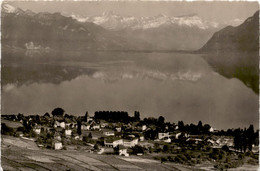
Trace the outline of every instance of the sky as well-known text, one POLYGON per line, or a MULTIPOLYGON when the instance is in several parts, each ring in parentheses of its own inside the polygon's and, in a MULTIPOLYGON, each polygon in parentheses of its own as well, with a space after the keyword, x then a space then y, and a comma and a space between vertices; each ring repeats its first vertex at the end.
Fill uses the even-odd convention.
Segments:
POLYGON ((50 1, 39 1, 19 2, 15 1, 10 3, 11 5, 25 9, 29 9, 35 12, 60 12, 65 15, 69 15, 74 14, 84 16, 100 15, 105 11, 112 11, 118 14, 125 16, 155 16, 159 14, 164 14, 170 16, 175 16, 192 14, 196 14, 203 19, 211 21, 220 22, 227 22, 230 20, 237 19, 244 20, 255 13, 259 9, 258 2, 168 2, 155 2, 157 1, 149 2, 142 2, 138 1, 126 2, 112 2, 98 1, 94 2, 78 1, 79 2, 71 1, 64 1, 60 2, 50 1))

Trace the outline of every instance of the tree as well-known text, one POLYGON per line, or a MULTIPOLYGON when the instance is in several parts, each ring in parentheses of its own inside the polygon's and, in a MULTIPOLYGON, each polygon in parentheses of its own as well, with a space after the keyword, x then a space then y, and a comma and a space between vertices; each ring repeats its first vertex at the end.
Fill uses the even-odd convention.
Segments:
POLYGON ((81 135, 82 134, 81 129, 81 121, 79 119, 77 122, 77 131, 78 135, 81 135))
POLYGON ((169 150, 169 145, 164 145, 163 147, 163 151, 166 152, 170 151, 169 150))
POLYGON ((255 140, 254 131, 254 126, 252 125, 250 125, 246 132, 248 139, 248 148, 251 152, 252 150, 252 146, 255 140))
POLYGON ((136 154, 140 153, 144 154, 145 149, 143 149, 145 148, 139 145, 137 145, 131 148, 132 152, 132 154, 136 154))
POLYGON ((88 138, 92 139, 92 134, 91 131, 88 135, 88 138))
POLYGON ((94 150, 97 151, 100 149, 99 145, 96 143, 94 146, 94 150))
POLYGON ((203 130, 203 126, 201 120, 200 122, 199 120, 198 125, 197 127, 199 132, 201 132, 203 130))
POLYGON ((40 122, 40 116, 38 115, 36 115, 35 122, 38 124, 40 124, 41 120, 40 122))
POLYGON ((14 129, 10 127, 8 127, 5 123, 1 123, 1 134, 6 135, 13 135, 14 131, 14 129))
POLYGON ((89 115, 88 116, 88 112, 87 110, 84 117, 84 121, 87 122, 89 115))
POLYGON ((20 113, 17 115, 17 118, 19 121, 23 119, 24 117, 24 115, 20 113))
POLYGON ((203 133, 208 134, 211 127, 209 124, 205 124, 203 127, 203 133))
POLYGON ((165 118, 162 116, 161 115, 158 119, 158 121, 159 125, 163 125, 165 121, 165 118))
POLYGON ((58 116, 62 117, 65 111, 61 108, 55 108, 52 112, 53 118, 54 116, 58 116))
POLYGON ((140 121, 140 112, 139 111, 135 111, 134 115, 135 121, 140 121))
POLYGON ((179 121, 178 123, 178 127, 180 131, 184 131, 184 125, 183 121, 179 121))

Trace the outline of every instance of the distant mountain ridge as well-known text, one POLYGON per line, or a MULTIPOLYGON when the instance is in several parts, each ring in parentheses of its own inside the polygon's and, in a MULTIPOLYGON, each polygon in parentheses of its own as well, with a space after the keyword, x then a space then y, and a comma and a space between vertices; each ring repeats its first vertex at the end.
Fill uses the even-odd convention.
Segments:
POLYGON ((116 14, 112 11, 108 11, 100 15, 88 17, 83 17, 75 15, 71 16, 81 22, 91 22, 118 33, 123 36, 127 41, 132 39, 137 40, 151 44, 150 48, 158 50, 193 50, 197 49, 203 45, 212 36, 214 32, 223 26, 215 22, 204 21, 199 17, 195 14, 186 15, 173 17, 162 14, 157 15, 148 17, 148 16, 137 17, 131 16, 123 16, 116 14))
POLYGON ((201 52, 216 51, 257 51, 259 48, 259 11, 258 11, 251 17, 250 17, 246 20, 240 25, 236 27, 230 26, 228 26, 215 33, 212 37, 200 50, 201 52))

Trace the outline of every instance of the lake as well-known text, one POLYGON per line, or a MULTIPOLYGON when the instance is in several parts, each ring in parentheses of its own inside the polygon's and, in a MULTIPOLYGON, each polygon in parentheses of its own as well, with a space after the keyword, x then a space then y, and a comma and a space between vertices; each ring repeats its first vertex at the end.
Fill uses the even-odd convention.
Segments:
POLYGON ((26 114, 43 114, 47 112, 51 113, 54 108, 61 107, 69 114, 82 115, 87 111, 92 115, 96 111, 110 110, 117 111, 128 111, 129 115, 133 115, 134 111, 140 111, 141 117, 153 117, 164 116, 167 121, 176 122, 182 120, 186 123, 193 123, 197 124, 200 119, 204 123, 208 123, 217 128, 222 129, 243 126, 248 126, 248 124, 253 124, 258 127, 258 95, 256 94, 239 80, 234 78, 230 79, 226 78, 215 72, 199 54, 150 52, 152 53, 136 52, 56 52, 42 53, 35 51, 3 53, 2 58, 2 114, 20 113, 26 114))

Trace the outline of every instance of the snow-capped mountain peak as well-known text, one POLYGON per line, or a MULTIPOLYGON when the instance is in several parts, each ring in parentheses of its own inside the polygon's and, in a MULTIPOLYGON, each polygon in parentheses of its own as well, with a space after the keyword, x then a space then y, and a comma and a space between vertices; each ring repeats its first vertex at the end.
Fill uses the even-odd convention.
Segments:
POLYGON ((186 27, 195 27, 201 29, 215 28, 219 25, 217 24, 212 22, 204 21, 195 14, 190 15, 176 16, 178 17, 172 16, 168 16, 164 14, 160 14, 153 16, 143 16, 139 17, 129 16, 123 16, 119 15, 112 11, 106 11, 101 14, 101 15, 89 17, 82 17, 74 15, 71 16, 75 19, 76 19, 81 22, 92 22, 103 27, 107 29, 114 30, 121 30, 125 29, 136 30, 140 29, 144 30, 149 29, 161 27, 169 27, 173 26, 186 27))
POLYGON ((2 6, 2 10, 7 13, 15 13, 17 9, 14 7, 6 3, 3 3, 2 6))

